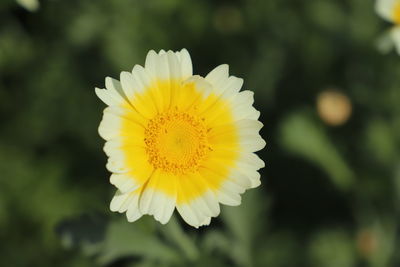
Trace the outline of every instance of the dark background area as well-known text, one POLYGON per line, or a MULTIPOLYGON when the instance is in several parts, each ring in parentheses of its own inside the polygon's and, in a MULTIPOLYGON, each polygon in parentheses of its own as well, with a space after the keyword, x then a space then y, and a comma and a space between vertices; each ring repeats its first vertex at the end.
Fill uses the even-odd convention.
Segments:
POLYGON ((292 267, 400 266, 399 248, 400 148, 400 57, 395 52, 383 53, 377 47, 377 41, 390 26, 375 14, 374 1, 360 0, 333 1, 275 0, 200 1, 158 0, 42 0, 36 9, 34 0, 1 0, 0 5, 0 241, 0 266, 251 266, 292 267), (261 111, 262 134, 268 145, 258 154, 267 163, 262 172, 262 186, 244 194, 241 207, 223 207, 221 216, 213 220, 210 226, 196 230, 185 225, 177 215, 164 227, 148 216, 130 225, 122 214, 112 214, 108 207, 115 189, 109 184, 103 142, 96 132, 104 106, 94 93, 94 87, 104 87, 105 76, 117 78, 122 70, 131 70, 134 64, 143 64, 149 49, 179 50, 186 47, 191 54, 195 73, 203 76, 219 64, 230 64, 230 73, 245 80, 244 88, 255 91, 255 107, 261 111))

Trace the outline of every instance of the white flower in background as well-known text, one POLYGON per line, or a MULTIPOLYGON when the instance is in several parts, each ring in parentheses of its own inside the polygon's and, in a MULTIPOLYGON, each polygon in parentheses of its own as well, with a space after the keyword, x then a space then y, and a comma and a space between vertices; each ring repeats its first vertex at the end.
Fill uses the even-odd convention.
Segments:
POLYGON ((39 1, 37 0, 16 0, 17 3, 29 11, 33 12, 37 10, 38 10, 39 6, 39 1))
POLYGON ((390 30, 389 35, 390 39, 396 48, 397 51, 400 55, 400 0, 377 0, 376 3, 376 11, 381 17, 389 22, 394 23, 394 27, 390 30))
POLYGON ((192 63, 188 50, 184 49, 179 52, 150 51, 147 56, 144 67, 136 64, 131 72, 121 72, 120 81, 107 77, 105 83, 106 89, 96 89, 97 96, 108 106, 104 111, 103 119, 99 127, 99 133, 106 141, 104 150, 108 157, 107 169, 112 173, 110 181, 118 189, 110 205, 111 211, 126 212, 127 220, 132 222, 146 214, 153 215, 155 219, 163 224, 167 223, 176 208, 184 220, 192 226, 197 227, 209 224, 212 217, 218 216, 220 212, 220 203, 232 206, 241 204, 241 195, 247 189, 260 186, 260 176, 258 170, 264 166, 264 162, 254 153, 265 146, 265 142, 258 133, 263 125, 258 119, 260 114, 253 106, 253 91, 240 91, 244 80, 233 76, 229 76, 228 65, 221 65, 209 73, 205 78, 192 74, 192 63))

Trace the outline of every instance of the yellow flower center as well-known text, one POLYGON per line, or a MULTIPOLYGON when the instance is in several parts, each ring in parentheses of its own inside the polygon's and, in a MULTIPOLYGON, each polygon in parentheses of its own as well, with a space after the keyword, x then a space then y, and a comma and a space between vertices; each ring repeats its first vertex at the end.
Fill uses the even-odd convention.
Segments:
POLYGON ((160 169, 178 175, 196 171, 202 160, 211 149, 208 142, 207 133, 208 132, 203 120, 197 116, 189 113, 180 111, 177 109, 173 109, 157 115, 149 121, 145 131, 145 136, 144 140, 148 156, 148 160, 156 169, 160 169))
POLYGON ((394 21, 396 24, 400 24, 400 2, 398 2, 395 4, 394 11, 394 21))

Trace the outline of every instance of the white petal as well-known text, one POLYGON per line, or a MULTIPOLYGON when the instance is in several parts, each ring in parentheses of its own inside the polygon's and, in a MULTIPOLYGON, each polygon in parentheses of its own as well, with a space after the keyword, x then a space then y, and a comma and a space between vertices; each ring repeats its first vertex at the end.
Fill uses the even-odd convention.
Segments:
POLYGON ((140 197, 139 205, 139 209, 142 214, 146 214, 153 215, 156 220, 163 224, 167 223, 172 215, 175 208, 175 202, 176 204, 175 198, 171 197, 167 195, 162 192, 146 187, 140 197))
POLYGON ((112 159, 113 161, 118 160, 123 161, 125 160, 125 156, 124 152, 122 148, 123 144, 122 139, 114 139, 106 142, 103 148, 103 149, 108 157, 108 159, 112 159))
POLYGON ((241 197, 239 193, 235 192, 236 187, 232 188, 231 185, 233 184, 229 183, 223 183, 223 184, 219 190, 218 191, 217 195, 220 203, 231 206, 237 206, 241 204, 241 197))
POLYGON ((265 140, 262 139, 261 136, 257 135, 259 136, 253 136, 250 140, 249 138, 245 138, 245 139, 240 141, 240 144, 243 151, 248 152, 255 152, 261 150, 265 147, 266 143, 265 140))
POLYGON ((258 151, 264 148, 266 144, 266 143, 261 137, 258 132, 263 126, 263 125, 260 121, 252 120, 241 120, 236 122, 236 124, 238 128, 240 141, 239 141, 242 149, 247 152, 253 152, 258 151))
POLYGON ((237 163, 239 168, 242 169, 253 169, 258 170, 265 167, 265 165, 264 161, 259 158, 256 154, 252 153, 242 153, 237 163))
MULTIPOLYGON (((223 176, 224 181, 219 188, 214 190, 218 201, 219 202, 226 205, 235 206, 239 205, 241 203, 241 199, 240 194, 243 193, 246 188, 243 187, 235 181, 232 180, 236 177, 232 176, 229 180, 229 176, 227 177, 223 176)), ((216 175, 220 176, 219 172, 218 171, 206 168, 201 168, 201 175, 204 177, 212 177, 216 175)))
POLYGON ((186 190, 197 196, 192 199, 177 202, 177 209, 180 214, 185 221, 192 226, 197 227, 201 226, 209 217, 215 217, 219 215, 220 209, 218 199, 214 191, 210 191, 202 192, 197 189, 204 188, 206 182, 204 178, 198 173, 194 173, 184 179, 178 179, 178 195, 183 195, 187 194, 186 190))
POLYGON ((238 121, 234 124, 236 124, 239 130, 240 134, 247 135, 254 133, 258 133, 263 126, 263 125, 260 121, 256 120, 251 120, 246 119, 238 121))
POLYGON ((105 81, 106 89, 103 89, 95 88, 96 95, 106 104, 110 106, 120 106, 126 103, 127 102, 127 98, 125 94, 119 81, 111 78, 110 77, 106 77, 105 81))
POLYGON ((121 213, 126 211, 128 208, 128 207, 134 199, 134 194, 133 192, 123 193, 121 191, 117 190, 110 204, 110 210, 114 212, 118 211, 119 212, 121 213))
POLYGON ((113 155, 113 157, 109 157, 109 158, 106 165, 107 170, 108 170, 113 173, 126 173, 131 170, 131 169, 127 167, 125 163, 124 157, 125 156, 121 153, 117 155, 113 155))
POLYGON ((185 60, 184 64, 187 69, 187 55, 183 51, 181 55, 180 51, 175 53, 171 51, 166 52, 162 49, 157 55, 153 50, 148 53, 146 59, 145 68, 152 79, 159 79, 163 80, 172 79, 184 79, 188 78, 187 74, 188 70, 185 70, 184 77, 182 78, 182 63, 181 59, 185 60))
POLYGON ((169 78, 172 79, 182 79, 181 70, 181 68, 179 60, 175 53, 171 52, 173 51, 168 51, 167 54, 168 65, 170 76, 169 78))
POLYGON ((166 175, 162 175, 160 171, 156 171, 149 180, 142 193, 140 197, 139 204, 139 209, 142 214, 146 214, 153 215, 156 220, 165 225, 169 220, 175 208, 176 200, 176 190, 175 179, 166 175), (165 181, 161 181, 161 179, 169 179, 168 181, 173 184, 171 186, 175 191, 175 195, 168 195, 163 192, 158 188, 158 184, 162 182, 165 183, 165 181))
POLYGON ((229 66, 225 64, 219 66, 210 72, 205 78, 208 82, 212 84, 215 93, 225 99, 231 99, 235 97, 240 90, 243 84, 243 79, 233 76, 229 76, 229 66))
POLYGON ((117 188, 123 193, 129 192, 136 189, 140 186, 133 177, 127 174, 119 174, 113 173, 110 178, 110 183, 117 187, 117 188))
POLYGON ((211 221, 211 217, 207 217, 209 218, 204 219, 202 223, 201 222, 200 226, 208 226, 209 225, 211 221))
POLYGON ((257 187, 261 184, 260 177, 261 177, 259 172, 255 170, 247 169, 248 170, 244 169, 238 168, 235 170, 242 175, 248 178, 250 182, 250 184, 249 188, 253 188, 257 187))
MULTIPOLYGON (((118 114, 118 111, 123 109, 118 109, 114 107, 113 108, 107 107, 103 113, 103 117, 98 129, 99 134, 103 139, 108 140, 115 138, 118 138, 124 136, 128 136, 135 137, 139 134, 144 134, 144 128, 139 122, 135 122, 132 120, 125 118, 123 114, 118 114), (129 131, 122 131, 122 124, 129 126, 129 131)), ((138 141, 140 140, 135 140, 138 141)))
POLYGON ((190 204, 177 204, 177 209, 179 213, 185 222, 194 227, 197 228, 202 225, 202 224, 207 218, 207 216, 199 214, 190 204))
POLYGON ((193 74, 192 63, 190 55, 186 49, 182 49, 180 52, 180 59, 181 71, 182 79, 184 80, 192 76, 193 74))
POLYGON ((250 188, 254 188, 260 185, 261 184, 260 177, 261 177, 259 172, 258 171, 259 169, 264 167, 265 166, 264 161, 261 160, 258 156, 253 153, 242 153, 242 154, 241 158, 237 161, 236 166, 233 171, 236 172, 235 176, 241 178, 245 178, 248 180, 244 182, 250 184, 242 184, 246 189, 250 188))
POLYGON ((169 68, 168 55, 165 53, 164 53, 160 56, 158 56, 158 59, 156 67, 156 74, 158 79, 164 80, 168 80, 170 77, 170 72, 169 68))
POLYGON ((391 36, 395 45, 396 49, 398 54, 400 55, 400 26, 396 26, 398 27, 393 28, 390 33, 391 36))
POLYGON ((129 100, 132 100, 134 96, 135 90, 135 86, 137 86, 136 81, 135 81, 133 76, 132 73, 124 71, 125 72, 121 72, 120 77, 121 84, 125 94, 129 100))
POLYGON ((235 170, 232 170, 227 181, 233 184, 233 186, 236 186, 237 188, 235 192, 237 192, 240 194, 244 193, 245 190, 251 188, 251 183, 250 178, 245 175, 242 174, 242 173, 235 170))
POLYGON ((151 86, 152 80, 149 74, 146 69, 139 65, 135 65, 132 71, 133 79, 135 84, 134 87, 136 92, 141 93, 143 92, 151 86))
POLYGON ((122 104, 123 102, 121 98, 122 97, 118 97, 113 94, 110 93, 109 90, 97 88, 95 88, 95 92, 96 94, 103 102, 109 106, 117 106, 122 104))
POLYGON ((376 3, 375 7, 376 11, 381 17, 390 22, 394 22, 394 10, 395 6, 398 2, 398 0, 377 0, 376 3))
POLYGON ((254 100, 254 94, 252 91, 246 90, 237 94, 233 100, 232 101, 232 112, 235 119, 236 120, 249 119, 256 120, 259 118, 260 112, 256 110, 253 106, 254 100))
POLYGON ((110 157, 114 155, 118 157, 121 156, 122 152, 121 149, 122 143, 120 139, 114 139, 106 142, 103 148, 103 150, 109 158, 110 157))
POLYGON ((244 82, 242 78, 238 78, 234 76, 230 76, 221 87, 222 97, 222 98, 226 99, 230 99, 231 97, 235 97, 240 90, 244 82))
POLYGON ((147 55, 146 57, 145 64, 145 68, 148 72, 150 76, 154 78, 157 77, 156 68, 158 59, 158 55, 154 50, 150 50, 147 55))
POLYGON ((219 204, 214 192, 210 191, 207 191, 200 196, 190 201, 189 203, 191 207, 200 213, 204 216, 211 217, 215 217, 219 215, 220 211, 220 209, 219 204))
POLYGON ((250 179, 251 183, 251 187, 249 188, 255 188, 261 185, 260 176, 260 175, 257 171, 256 173, 258 176, 258 178, 256 178, 250 179))
POLYGON ((176 200, 168 196, 164 195, 163 196, 164 200, 162 201, 164 205, 160 208, 158 212, 154 214, 155 219, 159 221, 162 224, 166 224, 170 219, 175 209, 176 205, 176 200))
POLYGON ((137 191, 133 193, 133 197, 131 202, 127 209, 126 215, 129 222, 133 222, 139 219, 143 214, 140 212, 138 204, 139 200, 140 192, 137 192, 137 191))
POLYGON ((126 101, 127 99, 127 98, 124 91, 123 91, 121 83, 117 80, 110 77, 106 77, 105 82, 106 89, 113 95, 117 98, 121 99, 121 101, 126 101))
POLYGON ((122 119, 109 111, 110 110, 106 108, 103 113, 103 117, 98 129, 99 134, 103 139, 108 140, 120 136, 120 131, 122 123, 122 119))
POLYGON ((193 75, 195 76, 192 76, 183 82, 183 86, 186 83, 194 83, 197 91, 201 93, 201 95, 203 98, 204 99, 209 96, 209 95, 213 90, 213 88, 211 84, 206 80, 202 77, 198 75, 193 75))
POLYGON ((223 87, 227 80, 229 76, 229 66, 226 64, 224 64, 217 67, 208 74, 205 78, 208 82, 212 84, 216 91, 217 89, 219 93, 223 93, 221 91, 222 86, 223 87))

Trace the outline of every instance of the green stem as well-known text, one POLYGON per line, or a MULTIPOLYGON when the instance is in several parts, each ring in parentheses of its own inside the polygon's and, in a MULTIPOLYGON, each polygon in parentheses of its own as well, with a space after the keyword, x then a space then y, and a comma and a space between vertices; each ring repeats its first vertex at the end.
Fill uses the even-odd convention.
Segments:
POLYGON ((190 261, 193 261, 197 259, 199 255, 199 252, 197 247, 190 237, 186 234, 185 234, 180 225, 175 217, 176 216, 172 216, 169 222, 166 226, 162 228, 162 230, 165 236, 169 239, 182 250, 182 251, 190 261))

